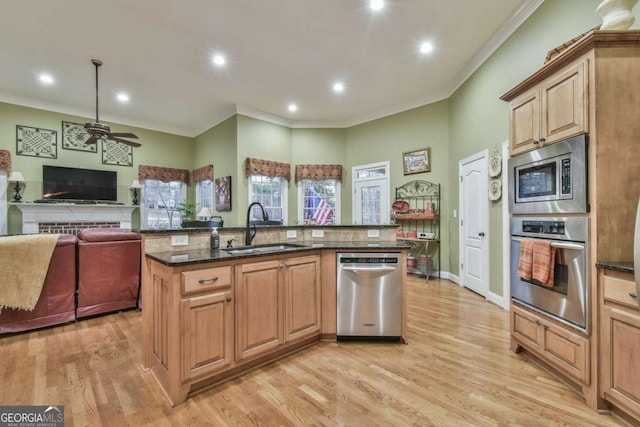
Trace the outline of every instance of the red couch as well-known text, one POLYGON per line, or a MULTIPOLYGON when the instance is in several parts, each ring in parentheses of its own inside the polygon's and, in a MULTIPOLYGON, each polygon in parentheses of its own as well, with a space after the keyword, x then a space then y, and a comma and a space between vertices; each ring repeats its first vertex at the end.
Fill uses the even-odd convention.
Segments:
POLYGON ((55 325, 75 320, 75 302, 74 298, 76 289, 76 246, 77 238, 73 235, 61 235, 59 238, 51 258, 40 297, 33 311, 3 309, 0 314, 0 334, 19 332, 39 328, 55 325))
POLYGON ((141 239, 139 233, 124 229, 91 228, 83 230, 78 236, 78 295, 76 313, 77 318, 137 307, 140 282, 141 239))

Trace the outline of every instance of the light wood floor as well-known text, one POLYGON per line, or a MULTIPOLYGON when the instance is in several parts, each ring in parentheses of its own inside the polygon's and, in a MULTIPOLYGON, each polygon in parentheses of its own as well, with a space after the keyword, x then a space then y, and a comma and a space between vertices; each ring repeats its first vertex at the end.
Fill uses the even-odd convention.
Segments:
POLYGON ((610 415, 600 415, 589 409, 577 395, 544 371, 521 356, 509 352, 508 313, 471 292, 447 281, 409 279, 409 345, 389 343, 322 343, 213 389, 197 394, 175 409, 170 407, 152 376, 141 369, 141 313, 133 310, 39 331, 0 338, 0 405, 65 405, 66 426, 138 426, 143 425, 166 426, 239 426, 258 425, 271 426, 334 425, 367 426, 617 426, 625 424, 610 415))

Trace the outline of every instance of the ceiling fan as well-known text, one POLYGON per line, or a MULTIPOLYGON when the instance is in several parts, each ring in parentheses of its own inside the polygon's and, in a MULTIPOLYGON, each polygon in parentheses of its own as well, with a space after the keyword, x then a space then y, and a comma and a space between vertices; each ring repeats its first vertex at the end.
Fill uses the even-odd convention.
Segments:
POLYGON ((134 147, 141 147, 140 143, 123 139, 121 138, 132 138, 139 139, 134 133, 112 133, 109 126, 99 122, 98 83, 98 68, 102 65, 102 61, 93 58, 91 61, 95 67, 96 77, 96 121, 94 122, 85 123, 84 127, 91 137, 84 144, 95 144, 100 139, 106 139, 125 144, 134 147))

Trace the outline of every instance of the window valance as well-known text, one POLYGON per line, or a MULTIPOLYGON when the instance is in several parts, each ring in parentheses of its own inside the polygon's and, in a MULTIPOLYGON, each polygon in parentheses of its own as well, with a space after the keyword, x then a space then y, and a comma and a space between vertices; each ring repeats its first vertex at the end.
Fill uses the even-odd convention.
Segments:
POLYGON ((213 165, 209 164, 196 169, 192 171, 193 179, 195 183, 201 182, 207 180, 213 181, 213 165))
POLYGON ((342 178, 342 165, 336 164, 330 165, 298 164, 300 165, 296 165, 295 174, 296 183, 304 179, 319 181, 329 179, 333 179, 341 182, 342 178))
POLYGON ((180 169, 143 165, 139 165, 139 171, 138 176, 139 180, 152 179, 167 183, 171 181, 181 181, 188 185, 189 183, 189 171, 185 169, 180 169))
POLYGON ((246 158, 245 167, 246 176, 249 177, 250 175, 259 174, 272 178, 278 177, 282 177, 289 181, 291 174, 289 164, 279 162, 250 158, 246 158))
POLYGON ((7 150, 0 150, 0 169, 5 169, 3 170, 10 171, 11 169, 11 155, 9 151, 7 150))

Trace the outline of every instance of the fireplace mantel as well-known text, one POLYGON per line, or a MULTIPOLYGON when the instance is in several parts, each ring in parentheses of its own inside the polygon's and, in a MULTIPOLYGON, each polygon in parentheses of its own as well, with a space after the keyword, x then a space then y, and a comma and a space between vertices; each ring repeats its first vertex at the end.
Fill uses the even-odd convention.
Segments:
POLYGON ((71 223, 116 222, 120 224, 120 228, 131 228, 132 220, 131 218, 133 210, 138 207, 133 205, 99 204, 46 203, 10 203, 10 205, 15 206, 22 212, 22 233, 26 234, 39 233, 39 223, 71 223))

